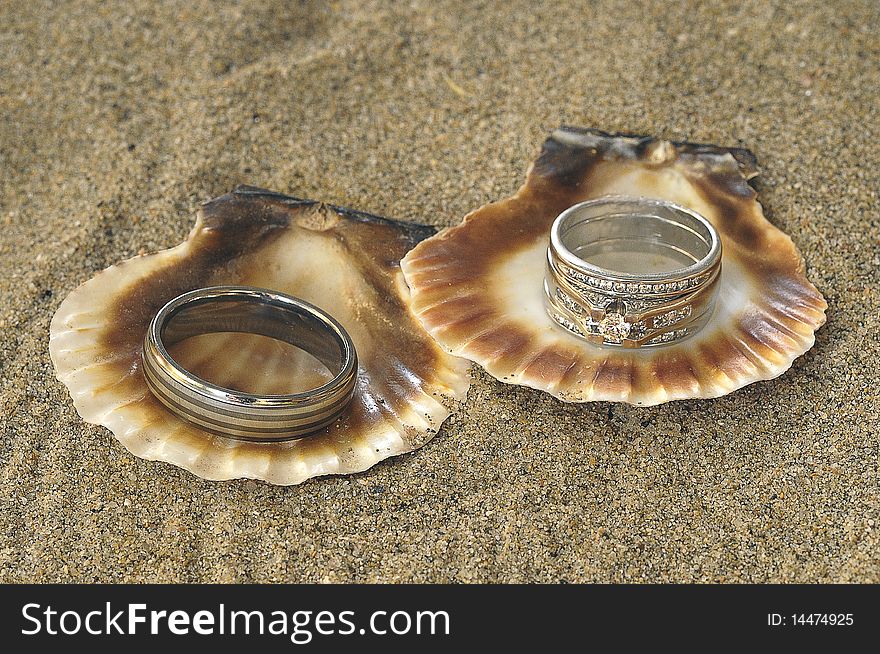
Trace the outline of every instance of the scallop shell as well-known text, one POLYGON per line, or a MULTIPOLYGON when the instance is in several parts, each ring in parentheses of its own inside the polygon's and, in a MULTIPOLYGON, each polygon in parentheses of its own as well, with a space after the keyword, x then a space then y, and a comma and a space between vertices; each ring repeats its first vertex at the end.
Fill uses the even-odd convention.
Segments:
POLYGON ((767 221, 748 180, 757 174, 755 157, 746 150, 611 134, 593 130, 560 128, 546 141, 522 188, 511 198, 482 207, 465 217, 462 223, 418 244, 403 260, 402 267, 411 291, 411 307, 424 326, 448 352, 477 362, 497 379, 546 391, 570 403, 601 400, 650 405, 678 399, 719 397, 756 381, 774 378, 789 368, 793 360, 813 346, 815 330, 825 322, 826 301, 805 276, 803 260, 789 237, 767 221), (572 204, 606 195, 639 196, 669 200, 697 211, 711 221, 721 235, 723 254, 718 302, 712 320, 697 334, 680 343, 649 349, 612 350, 583 341, 553 323, 544 309, 542 288, 550 226, 557 215, 572 204))
MULTIPOLYGON (((456 400, 463 399, 469 386, 468 361, 445 354, 408 312, 408 293, 398 261, 415 244, 434 232, 434 228, 398 222, 249 187, 243 187, 205 204, 189 237, 180 245, 158 253, 136 257, 106 269, 71 293, 56 312, 50 328, 50 353, 59 379, 68 387, 78 412, 86 421, 106 426, 135 456, 174 463, 206 479, 255 478, 278 484, 296 484, 314 476, 362 471, 384 458, 418 449, 435 434, 456 400), (311 437, 283 443, 259 444, 231 440, 199 430, 167 411, 150 393, 142 375, 140 347, 149 321, 167 301, 187 290, 221 284, 260 286, 295 295, 326 310, 346 327, 357 348, 360 366, 355 397, 344 415, 334 424, 311 437)), ((329 374, 313 357, 266 337, 236 334, 212 334, 183 341, 172 353, 182 364, 211 381, 249 392, 281 393, 319 385, 329 374)))

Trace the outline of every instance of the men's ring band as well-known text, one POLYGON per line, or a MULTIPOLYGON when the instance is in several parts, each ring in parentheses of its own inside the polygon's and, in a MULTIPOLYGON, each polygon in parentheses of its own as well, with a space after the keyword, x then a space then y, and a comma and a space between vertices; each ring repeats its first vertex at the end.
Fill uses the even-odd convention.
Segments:
POLYGON ((352 339, 337 321, 319 308, 291 296, 261 288, 232 286, 218 286, 196 290, 179 295, 161 308, 150 324, 144 342, 142 355, 146 382, 154 396, 171 411, 198 427, 230 438, 255 442, 281 441, 301 437, 325 427, 338 418, 351 401, 357 377, 357 357, 352 339), (258 334, 286 342, 302 349, 321 361, 334 376, 330 381, 310 391, 283 395, 257 395, 221 387, 204 380, 185 369, 169 355, 167 347, 196 335, 217 332, 237 332, 258 334))

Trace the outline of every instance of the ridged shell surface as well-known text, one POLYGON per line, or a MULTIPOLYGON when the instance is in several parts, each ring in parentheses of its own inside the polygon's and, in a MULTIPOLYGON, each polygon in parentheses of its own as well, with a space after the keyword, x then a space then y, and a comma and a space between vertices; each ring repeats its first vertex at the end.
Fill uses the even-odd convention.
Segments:
MULTIPOLYGON (((418 242, 433 233, 433 228, 394 221, 249 187, 243 187, 205 204, 189 237, 175 248, 134 258, 108 268, 72 292, 59 307, 50 327, 50 353, 59 379, 68 387, 78 412, 86 421, 106 426, 134 455, 173 463, 207 479, 255 478, 278 484, 296 484, 314 476, 359 472, 387 457, 415 450, 433 437, 457 400, 463 399, 469 385, 468 362, 445 353, 417 322, 408 309, 408 291, 399 267, 400 258, 418 242), (264 287, 299 297, 328 311, 347 329, 357 349, 360 364, 354 401, 337 422, 312 436, 282 443, 260 444, 231 440, 199 430, 166 410, 149 392, 142 373, 141 348, 148 322, 167 301, 191 289, 226 284, 264 287)), ((253 393, 287 393, 319 386, 330 374, 306 353, 266 337, 237 334, 210 334, 189 339, 175 346, 170 353, 190 370, 215 383, 253 393)))
POLYGON ((749 180, 757 174, 755 158, 748 150, 608 134, 595 130, 560 128, 546 141, 523 186, 513 197, 483 207, 466 216, 462 223, 420 243, 403 260, 402 267, 411 292, 411 307, 424 326, 448 352, 474 361, 500 381, 537 388, 568 402, 615 401, 648 406, 676 399, 720 397, 745 385, 778 376, 814 344, 814 333, 825 321, 826 301, 805 276, 803 259, 790 238, 766 219, 749 180), (723 249, 722 270, 715 313, 701 332, 679 343, 653 348, 613 349, 586 342, 556 325, 545 311, 542 288, 551 223, 563 210, 579 202, 608 195, 638 196, 668 200, 693 209, 707 218, 719 232, 723 249))

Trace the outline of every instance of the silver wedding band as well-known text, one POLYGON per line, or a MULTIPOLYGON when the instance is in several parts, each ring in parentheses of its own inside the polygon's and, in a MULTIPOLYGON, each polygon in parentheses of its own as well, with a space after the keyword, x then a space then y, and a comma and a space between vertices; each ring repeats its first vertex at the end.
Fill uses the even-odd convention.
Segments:
POLYGON ((607 197, 574 205, 558 216, 552 225, 544 285, 546 306, 551 318, 560 326, 577 336, 598 344, 616 347, 649 347, 677 342, 699 331, 708 321, 714 309, 721 266, 721 243, 714 226, 696 212, 671 202, 643 198, 607 197))
POLYGON ((162 307, 150 324, 143 344, 143 360, 146 383, 155 397, 174 413, 202 429, 231 438, 255 442, 281 441, 306 436, 334 422, 351 401, 357 377, 357 357, 351 337, 334 318, 311 304, 281 293, 253 287, 217 286, 184 293, 162 307), (184 368, 170 356, 166 348, 192 336, 218 332, 236 332, 258 334, 289 343, 311 354, 325 365, 334 376, 330 381, 310 391, 283 395, 256 395, 218 386, 200 378, 184 368))

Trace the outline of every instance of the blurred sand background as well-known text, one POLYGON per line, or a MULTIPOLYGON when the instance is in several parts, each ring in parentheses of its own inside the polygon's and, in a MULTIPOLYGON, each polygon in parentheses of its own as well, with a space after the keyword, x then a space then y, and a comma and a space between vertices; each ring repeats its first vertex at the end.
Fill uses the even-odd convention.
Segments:
POLYGON ((454 2, 29 2, 0 3, 0 581, 451 581, 470 582, 701 581, 880 581, 880 474, 878 468, 880 353, 880 218, 877 193, 880 164, 880 5, 876 2, 454 2), (502 384, 477 371, 467 403, 426 447, 355 476, 319 479, 288 489, 247 481, 211 484, 168 464, 135 459, 103 428, 82 423, 51 367, 47 348, 49 319, 68 292, 100 270, 139 252, 171 247, 186 237, 199 203, 246 183, 408 220, 451 226, 471 209, 514 192, 547 133, 561 123, 751 148, 763 170, 755 183, 770 220, 791 235, 805 257, 809 276, 829 300, 828 319, 815 348, 776 381, 755 384, 720 400, 680 402, 646 409, 602 403, 569 407, 544 394, 502 384))

